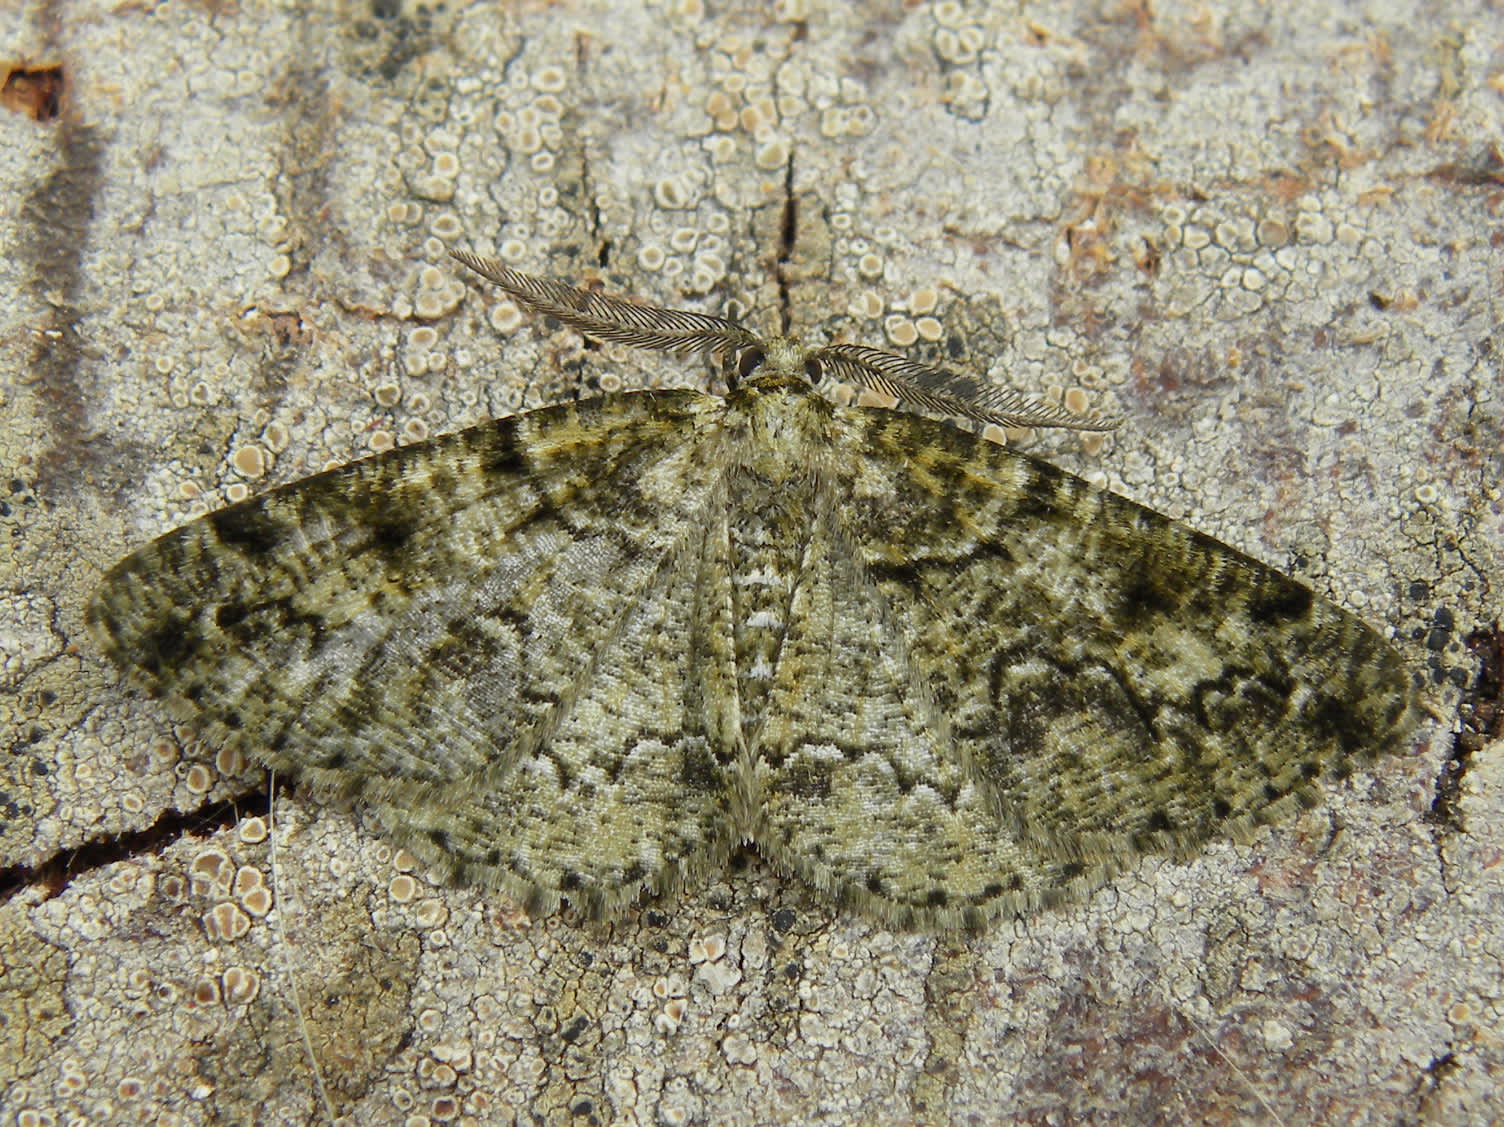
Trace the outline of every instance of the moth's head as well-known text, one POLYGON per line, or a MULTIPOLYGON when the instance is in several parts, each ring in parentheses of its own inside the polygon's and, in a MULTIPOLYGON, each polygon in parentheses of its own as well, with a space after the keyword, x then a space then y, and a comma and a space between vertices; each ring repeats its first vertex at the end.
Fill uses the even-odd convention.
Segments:
POLYGON ((750 380, 794 381, 815 383, 819 380, 819 367, 812 351, 794 339, 786 337, 772 337, 760 340, 740 352, 737 362, 737 381, 742 382, 750 380))

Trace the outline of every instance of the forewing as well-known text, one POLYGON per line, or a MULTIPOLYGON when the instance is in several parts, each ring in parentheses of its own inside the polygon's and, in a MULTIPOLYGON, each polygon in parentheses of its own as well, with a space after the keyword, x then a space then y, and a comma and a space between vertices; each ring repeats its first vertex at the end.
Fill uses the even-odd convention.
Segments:
POLYGON ((1370 627, 1281 574, 1203 535, 1048 465, 916 416, 843 409, 834 464, 850 466, 850 479, 827 492, 843 498, 811 532, 816 546, 796 599, 777 682, 789 728, 766 740, 766 848, 802 874, 895 921, 974 925, 1004 910, 1025 910, 1085 892, 1148 850, 1181 855, 1215 835, 1233 836, 1316 800, 1319 777, 1340 776, 1385 749, 1398 749, 1416 717, 1411 681, 1396 654, 1370 627), (806 667, 830 654, 825 674, 806 667))
POLYGON ((719 850, 726 835, 725 726, 703 699, 707 681, 730 681, 724 645, 688 626, 702 600, 719 605, 704 576, 725 573, 704 555, 724 551, 721 473, 716 456, 721 401, 692 392, 648 392, 530 412, 415 445, 295 483, 193 522, 126 558, 105 577, 88 608, 89 626, 105 652, 150 691, 170 698, 214 738, 236 744, 260 761, 373 803, 402 844, 471 878, 499 883, 547 908, 563 893, 596 912, 614 911, 644 885, 662 885, 719 850))

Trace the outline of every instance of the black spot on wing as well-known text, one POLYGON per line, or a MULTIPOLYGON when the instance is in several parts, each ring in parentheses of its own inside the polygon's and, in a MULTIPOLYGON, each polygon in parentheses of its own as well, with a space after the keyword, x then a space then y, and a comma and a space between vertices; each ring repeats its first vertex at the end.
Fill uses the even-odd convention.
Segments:
POLYGON ((370 547, 384 556, 396 555, 405 549, 420 523, 416 514, 397 512, 385 512, 375 515, 365 523, 370 536, 370 547))
POLYGON ((1144 828, 1151 833, 1165 833, 1173 830, 1173 824, 1167 812, 1162 809, 1156 809, 1145 819, 1144 828))
POLYGON ((164 676, 180 668, 200 646, 201 637, 189 618, 173 616, 155 625, 143 633, 137 642, 132 659, 141 670, 156 676, 164 676))
POLYGON ((220 544, 248 556, 267 555, 281 547, 286 539, 287 526, 269 515, 261 504, 253 503, 241 506, 235 506, 210 514, 203 519, 213 529, 220 544))
POLYGON ((1179 600, 1173 592, 1165 587, 1160 576, 1149 570, 1142 569, 1133 572, 1128 583, 1124 586, 1119 597, 1118 610, 1123 622, 1130 626, 1140 625, 1151 620, 1175 615, 1179 608, 1179 600))
POLYGON ((1313 729, 1326 741, 1339 748, 1343 756, 1363 753, 1371 749, 1378 734, 1353 705, 1332 695, 1321 695, 1311 713, 1310 718, 1313 729))
POLYGON ((1262 625, 1275 625, 1295 621, 1306 617, 1313 605, 1314 597, 1308 589, 1298 583, 1275 576, 1269 576, 1267 581, 1261 584, 1248 606, 1248 616, 1252 622, 1262 625))
POLYGON ((229 602, 220 605, 214 610, 215 622, 219 627, 227 632, 231 631, 241 623, 249 613, 249 609, 245 604, 237 602, 229 602))
MULTIPOLYGON (((481 454, 480 467, 483 473, 501 475, 520 475, 528 472, 529 466, 524 447, 518 440, 515 427, 511 425, 497 426, 481 454)), ((503 420, 509 425, 512 420, 503 420)))

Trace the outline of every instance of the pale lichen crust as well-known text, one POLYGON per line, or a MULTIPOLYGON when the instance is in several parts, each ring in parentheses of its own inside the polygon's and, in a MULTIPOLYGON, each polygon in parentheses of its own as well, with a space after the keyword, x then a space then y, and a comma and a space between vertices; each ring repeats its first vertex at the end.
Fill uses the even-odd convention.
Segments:
MULTIPOLYGON (((398 449, 284 486, 185 525, 120 562, 96 590, 86 617, 99 646, 137 682, 259 762, 373 806, 401 845, 460 879, 501 886, 539 912, 568 900, 589 915, 615 916, 645 889, 663 891, 707 871, 748 840, 779 867, 890 925, 973 926, 1084 894, 1148 851, 1184 856, 1213 837, 1234 837, 1318 800, 1318 784, 1401 745, 1418 714, 1411 673, 1371 627, 1289 578, 1202 534, 1040 461, 924 416, 828 403, 810 389, 809 374, 826 363, 893 382, 900 398, 929 395, 924 366, 847 346, 811 351, 702 315, 655 310, 529 278, 490 260, 465 258, 522 301, 614 341, 725 352, 740 376, 724 399, 692 391, 644 391, 549 407, 398 449)), ((964 414, 1048 423, 1054 410, 1006 396, 964 414)))

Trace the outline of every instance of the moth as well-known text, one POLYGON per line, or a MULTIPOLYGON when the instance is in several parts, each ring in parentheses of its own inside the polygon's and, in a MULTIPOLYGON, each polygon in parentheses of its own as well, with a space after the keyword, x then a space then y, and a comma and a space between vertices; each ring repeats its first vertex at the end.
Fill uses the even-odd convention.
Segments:
POLYGON ((1110 426, 1000 390, 960 398, 945 371, 850 343, 812 349, 701 313, 659 309, 525 275, 496 260, 454 255, 524 305, 595 337, 645 348, 719 355, 729 391, 635 391, 549 406, 394 450, 283 486, 191 522, 125 558, 104 577, 87 608, 88 627, 105 656, 216 742, 375 810, 396 841, 456 879, 499 886, 538 913, 569 903, 598 918, 707 874, 748 841, 774 866, 889 926, 972 927, 1086 894, 1148 852, 1185 858, 1213 837, 1237 837, 1319 800, 1319 785, 1402 745, 1418 717, 1413 677, 1377 631, 1294 580, 1165 516, 938 418, 826 401, 811 385, 824 372, 940 414, 1006 425, 1110 426))

